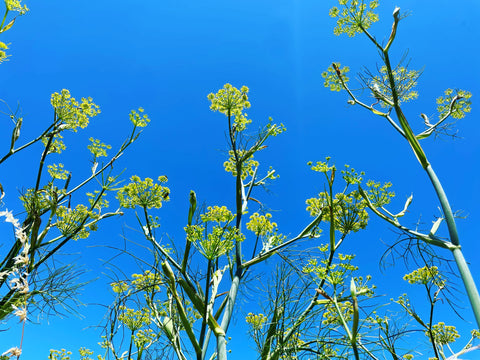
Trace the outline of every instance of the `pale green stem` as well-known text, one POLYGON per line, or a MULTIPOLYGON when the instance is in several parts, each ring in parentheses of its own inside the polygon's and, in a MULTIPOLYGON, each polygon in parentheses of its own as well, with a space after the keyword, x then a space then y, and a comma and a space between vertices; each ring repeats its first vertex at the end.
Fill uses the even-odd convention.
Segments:
MULTIPOLYGON (((399 133, 403 137, 405 137, 405 134, 402 129, 391 117, 389 113, 384 113, 377 110, 372 106, 366 104, 357 99, 344 80, 339 68, 334 64, 332 64, 335 70, 343 88, 344 88, 355 103, 377 115, 386 118, 389 122, 399 133)), ((385 102, 388 102, 388 99, 384 99, 385 102)))
POLYGON ((480 297, 467 263, 464 258, 461 250, 458 246, 460 245, 453 214, 447 198, 442 186, 433 169, 427 160, 425 155, 417 139, 413 134, 407 121, 399 106, 399 101, 395 81, 388 54, 388 50, 395 36, 398 19, 398 10, 395 8, 394 17, 394 24, 388 46, 383 50, 384 60, 386 66, 395 109, 397 115, 407 139, 419 161, 427 173, 437 194, 443 210, 448 227, 451 243, 457 247, 451 248, 470 301, 476 320, 478 328, 480 325, 480 297))
POLYGON ((242 268, 237 268, 237 270, 234 278, 233 278, 229 293, 227 302, 223 316, 221 324, 221 328, 223 329, 223 333, 217 335, 217 360, 227 360, 226 339, 226 332, 228 328, 231 318, 233 314, 233 310, 240 282, 242 275, 242 268))
MULTIPOLYGON (((463 282, 465 286, 470 303, 476 319, 477 325, 480 329, 480 297, 474 280, 460 247, 456 247, 451 249, 461 276, 463 282)), ((431 166, 430 165, 425 169, 430 179, 439 199, 445 218, 448 227, 450 240, 453 244, 458 246, 460 245, 454 217, 446 195, 440 182, 431 166)))
MULTIPOLYGON (((284 342, 288 342, 289 340, 295 333, 299 327, 305 320, 309 313, 314 309, 315 305, 317 305, 317 300, 319 295, 318 291, 313 297, 309 304, 308 305, 300 315, 284 337, 284 342)), ((277 346, 272 353, 269 358, 272 359, 278 359, 280 354, 281 348, 277 346)))
POLYGON ((7 8, 4 15, 3 19, 0 25, 0 30, 2 29, 6 19, 9 11, 8 8, 7 8))
POLYGON ((261 253, 254 258, 242 264, 242 267, 246 269, 247 268, 266 259, 276 253, 276 252, 298 240, 313 236, 312 231, 318 226, 321 221, 323 217, 323 213, 322 212, 296 237, 285 242, 267 251, 261 253))
POLYGON ((353 337, 349 327, 348 326, 341 310, 339 306, 336 298, 333 298, 333 303, 337 311, 337 313, 341 321, 343 327, 347 334, 349 340, 351 344, 354 351, 355 359, 359 360, 359 355, 357 346, 355 341, 353 341, 353 337))
POLYGON ((202 348, 202 353, 201 358, 202 360, 205 359, 209 343, 212 331, 209 327, 205 338, 205 341, 202 348))

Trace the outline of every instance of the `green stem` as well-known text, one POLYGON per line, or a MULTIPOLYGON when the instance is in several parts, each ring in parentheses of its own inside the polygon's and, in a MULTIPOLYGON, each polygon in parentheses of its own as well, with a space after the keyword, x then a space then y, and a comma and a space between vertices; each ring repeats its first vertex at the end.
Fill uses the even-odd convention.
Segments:
POLYGON ((429 336, 435 355, 436 359, 440 359, 434 335, 432 330, 434 307, 435 303, 435 299, 432 299, 429 289, 427 287, 427 294, 429 299, 430 305, 430 310, 428 328, 428 332, 429 336))
POLYGON ((0 25, 0 30, 2 29, 8 14, 9 10, 7 9, 6 9, 3 19, 0 25))
POLYGON ((443 211, 447 225, 449 233, 450 241, 455 245, 459 246, 460 244, 455 221, 450 205, 445 192, 438 178, 430 164, 426 169, 425 169, 428 175, 435 190, 443 211))
MULTIPOLYGON (((438 196, 447 224, 451 243, 456 246, 460 245, 453 214, 444 190, 433 169, 429 163, 417 139, 414 135, 399 105, 399 101, 394 78, 388 54, 388 46, 383 52, 385 64, 386 66, 395 109, 399 121, 405 134, 407 139, 419 161, 427 173, 438 196)), ((480 327, 480 297, 467 263, 464 258, 461 249, 457 247, 452 247, 451 249, 464 284, 477 322, 477 326, 480 327)), ((395 14, 398 16, 398 12, 395 14)))
POLYGON ((321 222, 324 214, 321 211, 320 213, 298 236, 272 248, 268 251, 262 252, 256 256, 256 257, 245 262, 242 265, 243 268, 246 269, 255 264, 263 261, 271 256, 283 248, 297 241, 305 238, 314 236, 313 231, 321 222))
MULTIPOLYGON (((199 339, 199 346, 203 348, 208 317, 208 301, 209 295, 210 283, 212 264, 210 259, 208 260, 207 269, 207 275, 205 281, 205 298, 203 318, 201 326, 201 329, 199 339)), ((198 353, 197 354, 197 360, 201 360, 202 356, 202 352, 198 353)))
POLYGON ((480 328, 480 297, 476 285, 469 268, 467 263, 460 248, 452 250, 453 255, 455 260, 463 282, 477 323, 477 327, 480 328))
MULTIPOLYGON (((469 300, 476 319, 477 325, 480 329, 480 297, 474 280, 460 247, 452 248, 452 252, 463 282, 466 289, 469 300)), ((430 179, 439 199, 446 221, 449 233, 450 241, 455 245, 459 246, 460 244, 455 221, 449 202, 443 188, 432 167, 430 165, 425 169, 430 179)))
POLYGON ((231 318, 233 314, 233 310, 240 283, 242 276, 243 269, 240 266, 237 270, 232 282, 228 296, 227 304, 226 305, 221 324, 221 326, 223 333, 217 334, 217 360, 227 360, 226 340, 226 332, 228 328, 231 318))
POLYGON ((53 135, 51 135, 48 137, 48 141, 42 154, 39 166, 35 188, 35 194, 38 190, 40 185, 41 176, 45 160, 46 157, 49 151, 49 149, 53 139, 53 135))
POLYGON ((132 330, 131 333, 131 335, 129 347, 128 355, 127 359, 131 359, 132 350, 134 338, 134 330, 132 330))

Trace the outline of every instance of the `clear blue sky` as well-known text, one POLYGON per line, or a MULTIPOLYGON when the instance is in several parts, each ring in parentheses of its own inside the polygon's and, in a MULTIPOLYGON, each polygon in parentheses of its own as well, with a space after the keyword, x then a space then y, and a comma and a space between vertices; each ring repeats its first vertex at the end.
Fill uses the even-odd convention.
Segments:
MULTIPOLYGON (((142 177, 168 176, 172 200, 159 212, 163 232, 182 244, 190 189, 195 190, 200 201, 210 205, 233 205, 234 178, 223 171, 226 125, 223 117, 210 111, 206 96, 228 82, 236 86, 248 85, 252 107, 248 113, 254 122, 261 123, 269 117, 286 125, 287 132, 272 140, 261 158, 265 166, 271 165, 282 175, 262 198, 274 211, 275 220, 284 234, 295 234, 309 221, 304 201, 323 190, 322 179, 308 169, 306 163, 330 156, 340 168, 347 163, 378 181, 393 181, 399 208, 412 192, 414 201, 407 222, 413 226, 419 218, 427 227, 439 211, 432 188, 406 143, 384 122, 359 108, 347 106, 345 93, 333 93, 323 87, 322 72, 334 61, 350 66, 352 77, 365 66, 373 70, 379 62, 377 52, 363 37, 333 36, 334 21, 327 14, 334 2, 317 0, 245 1, 119 1, 105 0, 93 2, 49 0, 41 2, 26 2, 31 11, 17 22, 0 40, 11 44, 11 60, 0 65, 1 84, 0 97, 14 107, 19 103, 24 117, 23 136, 31 137, 45 127, 53 115, 49 101, 51 93, 67 87, 75 97, 91 96, 101 107, 103 114, 93 119, 88 130, 68 139, 73 143, 60 161, 75 174, 88 174, 87 138, 95 136, 114 146, 119 145, 129 130, 128 111, 142 106, 152 120, 137 143, 125 155, 115 168, 126 168, 125 177, 137 174, 142 177)), ((454 210, 463 210, 468 217, 458 223, 463 248, 478 282, 480 271, 477 220, 480 216, 479 132, 477 97, 480 92, 480 71, 478 67, 480 32, 478 25, 479 3, 474 0, 445 1, 383 0, 379 9, 381 20, 372 30, 380 40, 388 35, 391 24, 391 14, 395 6, 411 11, 411 16, 401 22, 393 53, 398 59, 407 49, 411 68, 425 70, 418 85, 419 99, 404 107, 414 129, 423 130, 420 114, 435 115, 435 100, 447 88, 460 88, 473 92, 473 111, 458 123, 459 139, 426 140, 425 149, 447 192, 454 210)), ((82 320, 71 318, 44 320, 41 325, 27 324, 23 360, 46 358, 50 348, 67 348, 74 351, 81 346, 92 347, 98 341, 95 330, 82 330, 101 321, 103 309, 91 305, 79 311, 89 316, 82 320)), ((378 260, 385 248, 381 241, 391 243, 397 236, 375 218, 369 229, 351 237, 343 252, 354 252, 362 272, 373 274, 380 293, 396 296, 403 292, 402 266, 379 273, 378 260)), ((65 251, 77 254, 70 257, 90 270, 89 278, 103 277, 108 271, 100 261, 113 255, 105 246, 122 246, 122 226, 137 226, 132 216, 110 221, 87 240, 73 244, 65 251)), ((32 168, 41 154, 36 150, 8 161, 0 171, 1 182, 7 193, 5 201, 9 209, 19 205, 15 199, 22 188, 32 186, 32 168)), ((103 280, 86 286, 82 299, 86 303, 108 303, 110 299, 103 280)), ((245 328, 240 316, 231 328, 233 359, 241 359, 245 328)), ((0 350, 17 344, 20 332, 14 328, 6 333, 0 333, 0 350)), ((0 136, 3 152, 8 150, 10 131, 7 117, 1 127, 8 130, 0 136)), ((472 320, 470 312, 465 310, 462 315, 472 320)))

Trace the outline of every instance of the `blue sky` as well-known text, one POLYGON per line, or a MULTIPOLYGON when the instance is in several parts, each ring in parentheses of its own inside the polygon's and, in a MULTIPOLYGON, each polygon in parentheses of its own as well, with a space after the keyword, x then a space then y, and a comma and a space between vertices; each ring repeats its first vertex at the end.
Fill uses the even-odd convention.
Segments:
MULTIPOLYGON (((284 234, 296 234, 309 220, 304 201, 323 190, 323 179, 309 170, 306 163, 331 156, 339 168, 346 163, 367 173, 366 178, 392 182, 398 199, 394 204, 400 208, 410 193, 415 196, 406 222, 413 226, 420 217, 427 226, 439 212, 433 189, 405 142, 384 122, 359 108, 348 106, 345 93, 333 93, 323 87, 322 72, 334 61, 350 66, 352 76, 366 67, 374 70, 379 61, 377 52, 363 37, 333 36, 334 21, 327 15, 333 1, 290 0, 282 1, 153 1, 133 2, 104 0, 95 2, 50 0, 43 2, 26 2, 31 11, 17 22, 0 40, 11 43, 11 60, 0 65, 3 86, 0 97, 13 107, 20 103, 24 119, 22 135, 28 138, 39 132, 51 120, 52 110, 49 101, 51 93, 67 87, 75 97, 91 96, 103 111, 85 131, 66 139, 73 144, 60 160, 76 174, 87 174, 89 169, 86 147, 88 137, 95 136, 116 147, 129 132, 128 111, 142 106, 152 119, 139 140, 122 158, 116 168, 125 169, 124 176, 156 177, 167 174, 172 199, 160 212, 163 233, 182 242, 188 206, 188 193, 192 188, 207 205, 233 205, 234 178, 223 171, 226 144, 224 117, 210 111, 206 96, 229 82, 235 86, 248 85, 252 106, 248 113, 256 124, 264 123, 269 116, 286 126, 287 132, 273 139, 260 159, 266 168, 271 164, 281 176, 262 198, 274 211, 274 218, 284 234)), ((454 210, 463 210, 468 218, 458 222, 461 240, 475 278, 480 280, 476 219, 480 217, 478 160, 480 156, 478 111, 475 98, 480 92, 480 71, 476 64, 480 31, 477 25, 480 4, 473 0, 447 1, 382 1, 379 10, 381 21, 371 29, 380 40, 389 34, 394 6, 411 12, 411 16, 401 21, 392 53, 397 59, 407 50, 411 68, 425 70, 418 84, 419 99, 404 106, 413 129, 424 130, 420 114, 435 115, 435 100, 447 88, 460 88, 473 92, 473 111, 458 123, 459 139, 425 140, 425 150, 445 188, 454 210)), ((41 325, 27 324, 24 343, 24 359, 46 357, 50 348, 93 346, 97 340, 95 330, 81 330, 100 321, 103 310, 93 305, 82 310, 87 319, 51 319, 41 325)), ((377 261, 385 248, 381 241, 391 243, 396 237, 385 224, 374 218, 368 229, 351 237, 343 251, 357 253, 357 262, 364 273, 372 273, 380 292, 395 296, 403 292, 401 265, 380 274, 377 261)), ((73 244, 66 250, 96 278, 108 272, 101 262, 113 253, 104 246, 122 246, 122 227, 137 225, 132 217, 123 217, 112 221, 86 241, 73 244)), ((4 200, 8 208, 14 208, 19 190, 32 185, 32 168, 40 156, 37 148, 6 163, 0 174, 7 196, 4 200)), ((108 293, 100 281, 86 286, 82 300, 86 303, 109 303, 108 293)), ((241 348, 245 330, 240 317, 231 335, 233 350, 241 348)), ((19 332, 0 333, 2 348, 16 345, 19 332)), ((10 134, 8 129, 0 138, 6 152, 10 134)), ((471 318, 470 312, 464 311, 465 318, 471 318)))

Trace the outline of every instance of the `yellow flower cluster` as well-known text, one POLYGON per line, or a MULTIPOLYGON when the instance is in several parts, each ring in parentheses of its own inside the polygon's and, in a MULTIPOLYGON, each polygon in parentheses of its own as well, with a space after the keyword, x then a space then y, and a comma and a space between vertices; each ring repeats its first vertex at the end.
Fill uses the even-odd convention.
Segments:
MULTIPOLYGON (((417 85, 417 81, 422 72, 415 70, 409 70, 405 67, 399 65, 397 68, 392 70, 392 72, 395 84, 395 90, 397 94, 399 103, 417 99, 418 97, 418 92, 413 88, 417 85)), ((370 82, 369 86, 372 91, 372 96, 380 100, 381 106, 388 107, 393 105, 393 98, 389 74, 386 66, 381 66, 379 75, 373 77, 370 82)))
MULTIPOLYGON (((333 200, 333 215, 335 222, 335 229, 345 234, 351 231, 356 232, 366 227, 368 222, 369 217, 366 208, 366 204, 357 190, 355 190, 347 194, 341 193, 337 193, 333 200)), ((324 215, 323 220, 331 222, 331 213, 328 208, 329 204, 329 196, 326 192, 322 192, 315 198, 306 199, 307 208, 306 209, 312 217, 317 217, 322 210, 324 215)))
POLYGON ((57 120, 62 122, 62 124, 66 125, 66 129, 77 131, 77 127, 83 128, 87 127, 89 122, 89 118, 93 117, 99 114, 100 110, 98 106, 92 102, 92 98, 82 98, 80 102, 73 98, 68 90, 64 89, 59 93, 56 92, 51 95, 51 103, 55 110, 57 120))
POLYGON ((342 7, 341 11, 338 7, 331 7, 329 14, 332 18, 337 18, 337 23, 334 32, 335 36, 344 33, 351 37, 355 36, 355 34, 364 31, 361 29, 368 29, 373 23, 379 20, 379 16, 372 11, 379 6, 377 0, 372 1, 367 5, 364 1, 354 0, 337 0, 342 7))
POLYGON ((210 109, 214 111, 218 111, 228 116, 233 116, 231 115, 240 116, 243 110, 252 106, 248 100, 248 87, 242 86, 240 90, 227 83, 223 88, 219 90, 216 94, 210 93, 207 97, 211 102, 210 109))
POLYGON ((437 104, 437 110, 441 119, 444 116, 449 112, 451 107, 451 103, 455 96, 457 96, 457 99, 453 105, 453 107, 451 110, 451 116, 456 119, 460 119, 466 116, 464 115, 471 111, 471 103, 470 99, 472 95, 470 92, 462 90, 457 90, 447 89, 444 93, 445 96, 437 98, 436 102, 437 104))
POLYGON ((246 225, 247 229, 251 230, 253 232, 258 236, 264 236, 267 234, 272 233, 277 226, 276 222, 271 222, 270 220, 272 216, 270 213, 264 215, 260 215, 257 213, 255 213, 250 216, 250 221, 246 225))
POLYGON ((144 326, 150 324, 151 322, 150 310, 147 308, 143 308, 138 310, 134 310, 125 306, 121 306, 120 309, 122 313, 118 315, 118 319, 127 326, 128 329, 133 332, 138 330, 144 326))
POLYGON ((219 224, 223 222, 230 222, 234 217, 234 215, 228 210, 226 206, 222 206, 222 207, 217 206, 211 207, 210 206, 206 209, 208 210, 205 214, 201 214, 200 216, 202 221, 204 222, 208 222, 210 221, 219 223, 219 224))
MULTIPOLYGON (((324 78, 324 87, 328 88, 332 91, 341 91, 343 88, 342 84, 337 72, 332 65, 328 67, 327 71, 322 72, 321 76, 324 78)), ((349 79, 346 75, 350 70, 348 66, 344 66, 343 68, 340 68, 340 63, 336 63, 336 65, 339 70, 342 79, 344 83, 348 83, 349 79)))
POLYGON ((207 237, 201 239, 195 244, 197 248, 203 256, 209 260, 214 260, 227 253, 233 249, 235 240, 240 242, 240 236, 236 234, 236 229, 230 227, 226 229, 216 225, 208 235, 207 233, 207 237))
POLYGON ((99 140, 92 137, 89 138, 90 143, 87 147, 89 151, 93 154, 95 160, 98 157, 107 156, 107 151, 105 150, 111 149, 111 146, 103 143, 99 140))
MULTIPOLYGON (((324 319, 322 322, 323 325, 341 325, 342 323, 341 318, 336 308, 333 303, 329 303, 326 308, 326 310, 323 314, 324 319)), ((339 302, 338 306, 342 314, 344 319, 348 322, 352 319, 353 312, 353 307, 351 301, 339 302)))
POLYGON ((6 54, 5 50, 9 49, 8 48, 7 44, 0 42, 0 63, 7 60, 7 59, 9 55, 6 54))
POLYGON ((87 238, 89 235, 89 228, 83 226, 87 220, 92 214, 85 205, 79 204, 74 209, 63 206, 59 206, 56 210, 56 214, 57 220, 55 225, 59 230, 64 237, 71 236, 74 240, 87 238))
POLYGON ((444 286, 445 280, 443 280, 437 267, 435 266, 425 266, 418 269, 404 276, 403 279, 411 284, 417 284, 426 285, 432 283, 440 287, 444 286))
POLYGON ((28 7, 26 5, 22 5, 20 0, 5 0, 5 4, 8 11, 16 11, 20 13, 20 15, 22 15, 29 11, 28 7))
POLYGON ((135 175, 130 178, 131 183, 121 188, 117 193, 117 197, 122 207, 127 208, 133 208, 137 206, 150 209, 151 208, 161 208, 164 201, 168 201, 170 192, 169 188, 162 185, 168 179, 164 176, 158 177, 159 183, 154 183, 151 178, 146 178, 143 180, 138 176, 135 175))
POLYGON ((64 169, 64 165, 60 163, 58 164, 48 165, 48 171, 52 179, 56 179, 65 180, 68 178, 69 173, 68 171, 64 169))
POLYGON ((319 161, 314 164, 312 162, 308 162, 307 165, 310 166, 312 170, 317 172, 326 173, 330 171, 334 170, 337 168, 333 165, 331 166, 328 164, 330 159, 332 159, 330 157, 326 157, 326 161, 325 162, 319 161))
MULTIPOLYGON (((432 331, 435 340, 438 344, 445 345, 455 342, 460 336, 455 326, 447 326, 444 322, 440 322, 437 324, 433 325, 432 331)), ((426 335, 429 336, 428 332, 427 330, 426 335)))
POLYGON ((132 277, 135 280, 132 280, 132 284, 138 292, 139 291, 152 290, 159 291, 160 287, 159 286, 162 282, 160 275, 147 270, 142 274, 133 274, 132 277))
POLYGON ((119 294, 126 292, 129 288, 129 285, 124 281, 117 281, 119 282, 114 282, 110 285, 112 289, 113 292, 119 294))
POLYGON ((138 112, 132 109, 129 115, 130 120, 136 128, 137 127, 146 127, 150 120, 147 114, 144 114, 144 109, 140 107, 139 109, 138 107, 138 112))
POLYGON ((250 312, 250 313, 247 314, 246 319, 247 324, 251 326, 253 330, 259 330, 263 327, 267 320, 267 318, 264 314, 260 313, 258 314, 254 314, 250 312))
MULTIPOLYGON (((251 176, 255 173, 255 168, 259 166, 259 162, 253 159, 253 154, 247 159, 243 159, 241 162, 241 177, 244 181, 249 175, 251 176)), ((225 171, 232 173, 233 177, 237 175, 237 162, 234 151, 230 149, 229 154, 229 158, 224 164, 225 171)), ((244 150, 237 150, 237 156, 241 159, 247 151, 244 150)))

